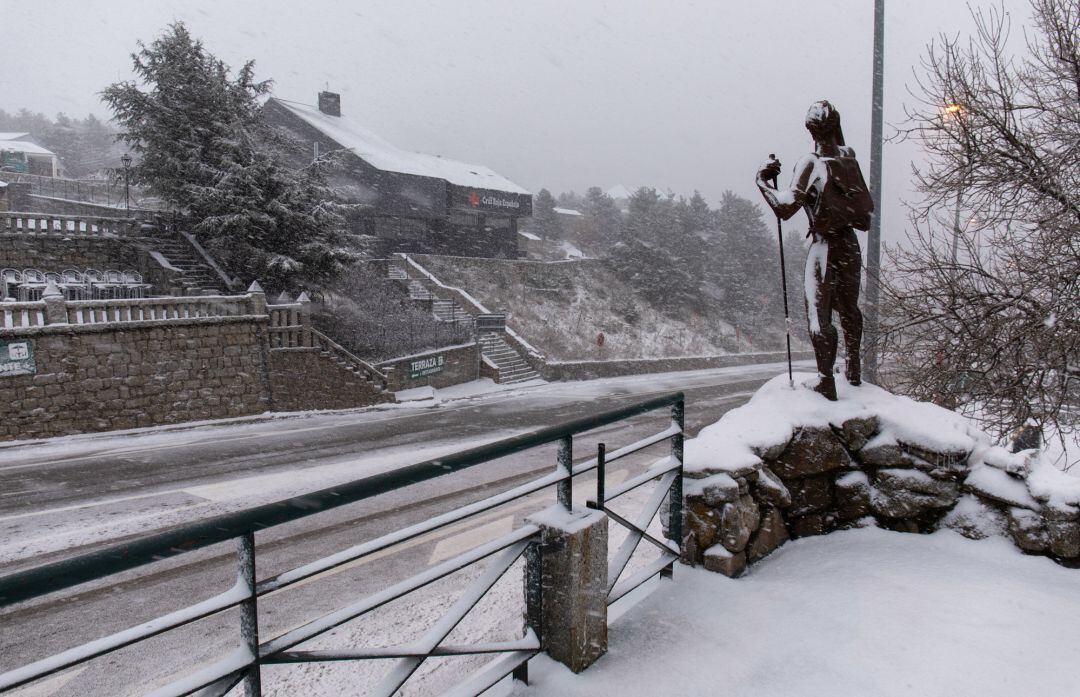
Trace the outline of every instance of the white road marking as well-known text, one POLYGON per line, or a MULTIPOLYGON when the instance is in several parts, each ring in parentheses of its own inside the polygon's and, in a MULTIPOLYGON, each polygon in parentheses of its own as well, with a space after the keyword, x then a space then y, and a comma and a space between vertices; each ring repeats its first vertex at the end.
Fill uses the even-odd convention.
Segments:
POLYGON ((513 530, 514 517, 510 515, 487 524, 475 527, 463 533, 439 541, 434 547, 428 562, 431 565, 466 552, 487 542, 512 532, 513 530))
POLYGON ((184 493, 183 490, 171 490, 173 491, 158 492, 143 494, 138 494, 82 504, 77 504, 6 516, 0 516, 0 522, 5 522, 25 518, 41 516, 114 504, 169 495, 179 493, 184 493))

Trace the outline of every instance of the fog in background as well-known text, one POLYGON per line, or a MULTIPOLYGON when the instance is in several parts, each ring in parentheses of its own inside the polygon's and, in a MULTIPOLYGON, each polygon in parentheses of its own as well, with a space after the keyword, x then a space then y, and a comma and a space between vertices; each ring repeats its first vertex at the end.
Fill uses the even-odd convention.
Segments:
MULTIPOLYGON (((251 57, 261 78, 274 78, 276 96, 308 103, 325 87, 342 94, 342 113, 402 147, 485 164, 531 190, 584 191, 588 186, 647 185, 688 195, 696 188, 713 204, 726 188, 760 202, 752 180, 757 165, 772 151, 784 161, 786 180, 796 159, 812 147, 802 119, 809 103, 826 97, 840 108, 848 144, 855 147, 868 178, 873 14, 873 0, 658 2, 447 0, 439 2, 375 1, 243 2, 103 0, 54 0, 47 2, 6 3, 0 109, 109 115, 96 94, 109 82, 130 77, 130 58, 138 38, 149 42, 172 20, 183 20, 208 49, 235 68, 251 57)), ((902 121, 907 89, 926 43, 940 32, 970 32, 968 8, 961 0, 886 0, 886 136, 902 121)), ((884 232, 886 239, 902 239, 907 222, 901 200, 910 196, 910 162, 919 155, 914 143, 885 145, 884 232)), ((1028 21, 1026 0, 1005 0, 1015 25, 1028 21)))

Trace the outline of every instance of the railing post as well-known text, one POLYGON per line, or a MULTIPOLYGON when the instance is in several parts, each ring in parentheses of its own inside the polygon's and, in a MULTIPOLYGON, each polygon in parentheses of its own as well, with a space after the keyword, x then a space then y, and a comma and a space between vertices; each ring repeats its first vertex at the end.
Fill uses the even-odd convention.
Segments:
POLYGON ((68 317, 65 299, 58 286, 51 279, 47 284, 43 292, 42 299, 45 304, 45 319, 47 325, 68 324, 68 317))
POLYGON ((241 637, 244 645, 251 653, 255 661, 247 670, 244 677, 245 697, 261 697, 261 670, 259 660, 259 639, 256 582, 254 532, 248 531, 237 540, 239 582, 248 590, 250 596, 239 605, 241 624, 241 637))
POLYGON ((312 347, 314 344, 312 340, 311 327, 311 298, 305 290, 298 296, 297 301, 301 306, 299 313, 299 317, 301 326, 299 341, 299 345, 303 347, 312 347))
MULTIPOLYGON (((539 540, 533 540, 526 549, 525 558, 524 588, 525 600, 525 614, 524 618, 526 627, 532 629, 542 646, 544 645, 543 608, 543 561, 542 557, 543 549, 539 540)), ((513 670, 513 679, 528 685, 529 675, 527 661, 513 670)))
MULTIPOLYGON (((681 550, 683 543, 682 525, 683 519, 683 471, 685 412, 685 404, 683 400, 679 400, 671 407, 672 422, 680 431, 671 438, 671 457, 678 462, 677 474, 670 487, 668 497, 668 538, 678 544, 681 550)), ((672 578, 673 574, 674 562, 661 572, 662 577, 672 578)))
POLYGON ((528 551, 526 570, 526 618, 530 627, 542 629, 538 634, 542 650, 552 658, 579 674, 607 651, 608 585, 608 518, 602 511, 567 513, 556 506, 526 519, 540 528, 539 539, 528 551))
POLYGON ((573 439, 572 435, 566 435, 559 440, 557 460, 559 469, 564 471, 566 478, 558 483, 557 488, 558 503, 568 511, 572 511, 573 486, 572 479, 573 439))
POLYGON ((263 315, 267 314, 267 306, 265 294, 263 290, 257 281, 253 281, 247 291, 250 301, 250 313, 253 315, 263 315))
POLYGON ((606 451, 606 445, 599 442, 597 450, 597 472, 596 495, 596 506, 597 510, 603 510, 605 505, 606 451))

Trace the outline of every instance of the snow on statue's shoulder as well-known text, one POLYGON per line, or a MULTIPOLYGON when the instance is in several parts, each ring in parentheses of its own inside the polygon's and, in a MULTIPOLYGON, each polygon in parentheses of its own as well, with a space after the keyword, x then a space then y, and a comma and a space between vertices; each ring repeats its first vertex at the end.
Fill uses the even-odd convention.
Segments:
POLYGON ((846 421, 876 418, 879 428, 872 445, 892 445, 903 443, 933 452, 967 454, 980 445, 988 444, 987 437, 969 424, 962 416, 932 404, 917 402, 866 383, 858 387, 849 386, 842 379, 837 382, 839 401, 831 402, 812 390, 818 376, 808 373, 795 373, 793 389, 785 375, 777 376, 761 387, 747 404, 728 412, 718 421, 702 429, 698 437, 686 442, 685 463, 687 472, 701 473, 727 471, 733 472, 755 467, 762 462, 762 456, 790 441, 795 432, 802 429, 839 429, 846 421))

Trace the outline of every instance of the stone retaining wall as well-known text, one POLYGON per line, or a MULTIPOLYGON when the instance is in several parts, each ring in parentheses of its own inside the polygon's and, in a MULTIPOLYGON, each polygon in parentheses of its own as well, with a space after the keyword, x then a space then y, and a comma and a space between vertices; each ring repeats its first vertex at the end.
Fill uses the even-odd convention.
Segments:
POLYGON ((947 527, 975 540, 997 534, 1008 536, 1024 552, 1046 555, 1067 566, 1080 566, 1080 506, 1033 494, 1029 485, 1030 462, 1037 452, 1012 454, 997 446, 979 452, 935 451, 905 443, 873 445, 880 428, 877 417, 850 419, 829 428, 798 428, 788 441, 755 450, 761 461, 740 467, 699 468, 685 473, 683 561, 731 576, 740 575, 748 564, 761 559, 790 538, 822 534, 844 527, 875 525, 896 531, 924 533, 947 527))
POLYGON ((0 440, 35 438, 256 414, 269 409, 269 390, 262 362, 265 318, 237 317, 121 324, 54 326, 0 332, 0 341, 31 341, 37 374, 0 377, 0 440))
POLYGON ((284 348, 270 350, 268 358, 268 367, 272 396, 272 407, 274 411, 295 411, 354 408, 393 400, 392 395, 377 389, 362 375, 349 369, 318 348, 284 348))
POLYGON ((424 386, 442 388, 478 379, 480 375, 480 358, 478 345, 474 343, 454 346, 390 360, 379 363, 378 367, 387 374, 388 388, 393 392, 424 386))
POLYGON ((145 259, 147 255, 129 240, 96 236, 49 234, 44 235, 4 234, 0 237, 0 267, 20 269, 33 268, 45 271, 61 271, 67 268, 82 270, 92 268, 100 270, 111 269, 137 270, 145 274, 148 265, 145 259))

